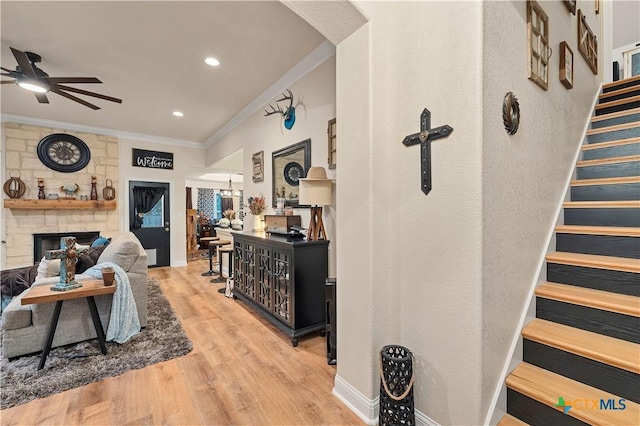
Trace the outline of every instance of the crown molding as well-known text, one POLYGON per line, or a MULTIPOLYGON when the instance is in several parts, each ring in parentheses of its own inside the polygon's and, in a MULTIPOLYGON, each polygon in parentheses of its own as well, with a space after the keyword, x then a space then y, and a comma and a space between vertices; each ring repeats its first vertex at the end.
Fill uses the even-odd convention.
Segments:
POLYGON ((198 149, 205 149, 204 145, 198 142, 163 137, 104 128, 78 124, 36 118, 9 114, 0 114, 0 122, 8 122, 67 130, 116 137, 120 139, 129 139, 154 143, 175 146, 180 146, 198 149))
POLYGON ((326 40, 257 97, 210 137, 204 143, 206 149, 228 134, 239 125, 258 111, 280 94, 289 86, 291 86, 327 60, 335 55, 337 49, 330 41, 326 40))

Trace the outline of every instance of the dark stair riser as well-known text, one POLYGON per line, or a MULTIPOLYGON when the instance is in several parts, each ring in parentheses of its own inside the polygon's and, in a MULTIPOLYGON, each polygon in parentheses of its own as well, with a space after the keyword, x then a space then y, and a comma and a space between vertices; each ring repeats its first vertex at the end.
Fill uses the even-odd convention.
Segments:
POLYGON ((640 183, 621 183, 619 184, 595 185, 573 186, 571 188, 571 201, 621 201, 636 200, 640 199, 640 183))
POLYGON ((629 87, 636 86, 640 86, 640 80, 636 80, 638 81, 629 81, 621 82, 619 83, 603 89, 602 92, 604 93, 608 93, 614 91, 620 90, 629 87))
POLYGON ((640 319, 637 317, 617 313, 545 298, 536 297, 536 313, 538 318, 608 336, 640 344, 640 319))
POLYGON ((640 113, 632 113, 634 114, 629 114, 618 117, 595 121, 591 123, 591 128, 595 129, 617 125, 640 121, 640 113))
POLYGON ((507 388, 507 413, 517 418, 530 425, 543 425, 582 426, 589 425, 567 414, 563 414, 563 410, 548 406, 524 395, 512 389, 507 388))
POLYGON ((582 253, 587 254, 611 256, 640 259, 640 237, 620 236, 598 235, 578 234, 556 233, 556 250, 560 252, 582 253))
POLYGON ((635 296, 640 296, 639 274, 629 272, 617 271, 576 266, 557 264, 547 262, 547 280, 551 282, 574 285, 581 287, 594 289, 635 296))
POLYGON ((619 105, 602 108, 596 111, 596 116, 598 116, 618 112, 624 111, 640 107, 640 101, 634 101, 632 102, 624 103, 619 105))
POLYGON ((640 143, 632 143, 623 145, 601 148, 589 150, 584 150, 582 153, 582 160, 591 160, 618 157, 632 155, 640 155, 640 143))
POLYGON ((640 176, 640 161, 629 161, 625 162, 588 166, 577 167, 577 171, 576 176, 578 180, 587 179, 608 178, 619 177, 640 176))
POLYGON ((599 389, 605 392, 613 393, 616 397, 616 406, 620 397, 637 403, 640 397, 639 375, 613 366, 583 357, 549 346, 525 339, 523 339, 523 361, 571 379, 599 389))
POLYGON ((589 135, 587 135, 587 143, 591 144, 596 143, 625 139, 636 137, 640 137, 640 127, 633 127, 633 128, 611 131, 589 135))
POLYGON ((564 223, 567 225, 606 226, 627 227, 640 227, 640 209, 636 208, 564 208, 564 223))
MULTIPOLYGON (((627 92, 609 96, 605 98, 600 98, 598 104, 602 104, 608 102, 619 100, 640 95, 640 87, 638 86, 634 86, 636 87, 632 90, 627 92)), ((618 88, 619 91, 622 88, 618 88)), ((606 92, 609 93, 611 92, 606 92)))

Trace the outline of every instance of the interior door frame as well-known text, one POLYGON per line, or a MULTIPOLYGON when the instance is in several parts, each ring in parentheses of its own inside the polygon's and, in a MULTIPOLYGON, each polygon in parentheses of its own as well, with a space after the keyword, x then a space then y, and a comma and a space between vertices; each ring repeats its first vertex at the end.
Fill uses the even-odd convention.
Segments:
MULTIPOLYGON (((120 227, 126 232, 130 230, 130 217, 129 213, 130 209, 129 192, 130 181, 137 181, 157 183, 168 184, 170 193, 171 194, 169 202, 170 214, 170 225, 173 231, 173 219, 175 216, 175 191, 175 183, 173 179, 162 179, 143 177, 130 177, 123 179, 123 185, 120 189, 124 199, 124 214, 120 214, 120 227)), ((175 250, 170 250, 170 267, 174 267, 176 262, 175 259, 175 250)), ((176 232, 170 232, 170 244, 172 248, 175 247, 174 238, 176 238, 176 232)))

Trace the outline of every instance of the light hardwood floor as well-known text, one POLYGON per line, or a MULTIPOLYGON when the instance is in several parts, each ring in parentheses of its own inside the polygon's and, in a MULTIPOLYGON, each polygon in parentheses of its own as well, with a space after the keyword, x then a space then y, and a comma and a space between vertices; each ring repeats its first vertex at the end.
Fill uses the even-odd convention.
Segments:
POLYGON ((158 279, 165 294, 169 299, 194 347, 188 355, 44 398, 0 412, 0 424, 5 425, 23 424, 92 425, 159 424, 180 425, 285 425, 324 424, 340 425, 363 424, 361 420, 331 394, 337 367, 327 365, 325 339, 317 335, 301 339, 298 348, 292 347, 288 337, 267 322, 238 300, 229 299, 216 292, 223 284, 212 284, 199 274, 208 269, 208 260, 190 261, 187 267, 150 269, 149 275, 158 279))

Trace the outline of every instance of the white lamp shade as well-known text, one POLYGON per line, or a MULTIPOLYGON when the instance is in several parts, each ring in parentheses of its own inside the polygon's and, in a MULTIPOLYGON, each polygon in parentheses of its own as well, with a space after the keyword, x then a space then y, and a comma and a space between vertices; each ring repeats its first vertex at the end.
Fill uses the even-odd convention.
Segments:
POLYGON ((317 206, 330 205, 332 204, 332 182, 329 180, 315 180, 300 179, 299 204, 304 205, 313 205, 317 206))

